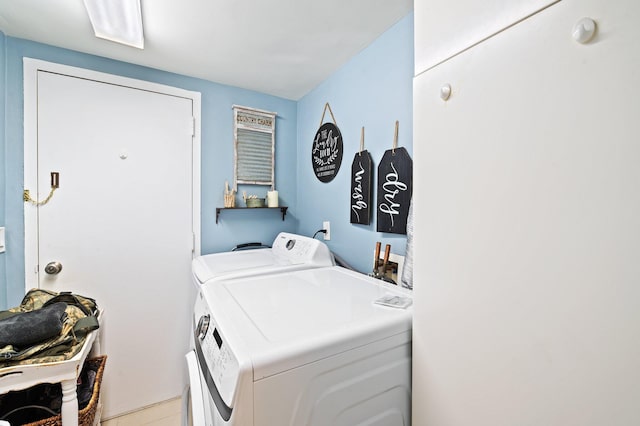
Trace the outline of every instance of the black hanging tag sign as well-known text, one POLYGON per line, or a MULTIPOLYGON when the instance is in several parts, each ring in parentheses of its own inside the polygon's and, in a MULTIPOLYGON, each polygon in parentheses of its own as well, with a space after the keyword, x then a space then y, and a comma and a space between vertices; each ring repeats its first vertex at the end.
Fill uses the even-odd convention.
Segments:
POLYGON ((377 204, 377 231, 389 233, 406 234, 407 219, 412 195, 412 160, 405 148, 395 148, 397 144, 397 121, 396 124, 396 136, 394 141, 394 149, 386 150, 378 167, 377 204))
POLYGON ((370 223, 371 211, 371 199, 372 161, 370 153, 363 149, 364 143, 364 128, 362 128, 360 151, 356 153, 352 165, 351 172, 350 223, 367 225, 370 223))
POLYGON ((326 102, 319 128, 314 138, 312 149, 312 167, 317 178, 324 183, 330 182, 337 174, 341 165, 343 153, 343 143, 342 136, 340 131, 335 123, 335 119, 328 103, 326 102), (334 123, 328 123, 322 124, 327 107, 329 110, 334 123))

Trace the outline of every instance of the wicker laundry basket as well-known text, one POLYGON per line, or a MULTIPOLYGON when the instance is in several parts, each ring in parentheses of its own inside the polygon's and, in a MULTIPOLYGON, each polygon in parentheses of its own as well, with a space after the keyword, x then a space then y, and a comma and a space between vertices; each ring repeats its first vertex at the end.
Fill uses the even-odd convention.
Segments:
MULTIPOLYGON (((99 406, 100 389, 107 356, 103 355, 91 359, 87 359, 85 363, 96 369, 96 376, 91 397, 87 405, 78 412, 78 426, 93 426, 97 410, 99 406)), ((24 426, 62 426, 62 422, 61 415, 51 417, 27 424, 24 426)))

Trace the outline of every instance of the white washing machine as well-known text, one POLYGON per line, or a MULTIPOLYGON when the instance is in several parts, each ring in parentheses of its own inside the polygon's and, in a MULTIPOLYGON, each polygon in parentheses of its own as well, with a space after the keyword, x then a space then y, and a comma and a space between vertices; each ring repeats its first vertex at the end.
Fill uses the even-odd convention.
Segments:
POLYGON ((285 271, 331 266, 335 265, 334 258, 326 244, 316 239, 305 236, 281 232, 275 239, 271 248, 265 248, 209 254, 197 257, 192 262, 193 281, 197 288, 204 283, 225 278, 226 279, 285 271))
POLYGON ((218 281, 201 287, 194 307, 195 349, 187 355, 193 398, 194 425, 297 426, 409 425, 411 406, 411 345, 412 309, 388 307, 373 303, 388 294, 399 300, 411 300, 411 291, 340 267, 328 267, 218 281))

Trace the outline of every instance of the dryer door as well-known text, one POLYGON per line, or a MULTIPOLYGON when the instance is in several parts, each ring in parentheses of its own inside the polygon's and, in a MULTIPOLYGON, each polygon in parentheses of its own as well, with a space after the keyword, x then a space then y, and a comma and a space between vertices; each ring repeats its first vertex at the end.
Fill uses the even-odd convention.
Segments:
POLYGON ((205 425, 204 399, 203 395, 199 369, 195 353, 194 351, 190 351, 185 357, 187 362, 190 389, 187 401, 184 405, 185 415, 183 415, 183 426, 196 426, 205 425))

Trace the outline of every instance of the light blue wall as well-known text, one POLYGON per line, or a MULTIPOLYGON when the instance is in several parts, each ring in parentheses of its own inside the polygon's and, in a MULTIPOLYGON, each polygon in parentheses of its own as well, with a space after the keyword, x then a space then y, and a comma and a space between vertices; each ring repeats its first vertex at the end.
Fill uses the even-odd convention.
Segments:
MULTIPOLYGON (((394 253, 404 254, 406 237, 375 232, 375 218, 370 226, 350 225, 349 217, 350 165, 359 144, 361 126, 366 128, 365 148, 371 153, 376 167, 385 150, 392 146, 395 120, 400 121, 399 144, 412 152, 413 14, 409 14, 319 86, 298 102, 112 60, 0 35, 0 99, 4 100, 0 105, 0 164, 4 165, 0 180, 0 223, 7 226, 7 254, 0 254, 0 309, 17 304, 24 293, 23 180, 23 102, 22 57, 29 57, 168 85, 201 92, 202 99, 202 253, 226 251, 238 243, 249 241, 271 242, 278 232, 283 231, 312 235, 322 226, 322 221, 330 220, 332 229, 331 249, 361 271, 369 272, 375 242, 390 243, 394 253), (275 211, 246 211, 222 212, 219 225, 215 225, 215 208, 222 205, 225 180, 232 181, 233 166, 232 127, 232 104, 244 105, 277 112, 276 167, 276 182, 281 204, 290 207, 284 222, 275 211), (316 179, 311 167, 311 142, 316 132, 325 102, 329 102, 343 136, 345 152, 340 172, 331 183, 323 184, 316 179)), ((249 189, 252 193, 267 190, 262 187, 249 189)))
MULTIPOLYGON (((350 182, 351 164, 355 154, 359 149, 361 127, 365 126, 365 148, 370 152, 376 169, 385 150, 392 148, 395 120, 399 121, 399 146, 405 147, 412 155, 412 87, 414 62, 413 57, 413 12, 390 29, 328 79, 298 102, 298 162, 297 166, 299 215, 300 219, 299 234, 312 234, 322 227, 323 221, 331 221, 331 239, 328 243, 332 250, 361 272, 370 272, 373 261, 373 252, 376 240, 390 244, 394 253, 405 254, 406 237, 392 234, 376 232, 375 214, 370 226, 350 224, 350 182), (340 171, 331 183, 322 183, 315 177, 311 164, 312 141, 318 129, 324 106, 327 101, 330 105, 343 138, 344 154, 340 171)), ((327 111, 324 122, 331 121, 327 111)), ((374 185, 377 180, 377 174, 374 170, 374 185)), ((374 189, 373 200, 377 197, 374 189)))
MULTIPOLYGON (((24 294, 24 224, 22 194, 23 186, 23 56, 169 85, 202 93, 202 219, 202 252, 207 253, 227 250, 239 243, 249 241, 272 242, 279 231, 293 232, 297 229, 296 182, 290 176, 296 162, 296 102, 259 93, 125 63, 5 36, 5 56, 1 63, 6 65, 6 93, 3 97, 6 107, 4 152, 3 167, 6 177, 4 203, 0 216, 6 224, 8 237, 6 254, 0 256, 0 262, 6 258, 6 271, 0 275, 0 308, 16 305, 24 294), (276 153, 276 180, 282 205, 291 206, 284 222, 276 211, 224 212, 219 224, 215 224, 215 208, 223 205, 224 180, 233 181, 232 107, 233 103, 277 112, 276 153)), ((266 187, 253 187, 251 192, 266 192, 266 187)))

